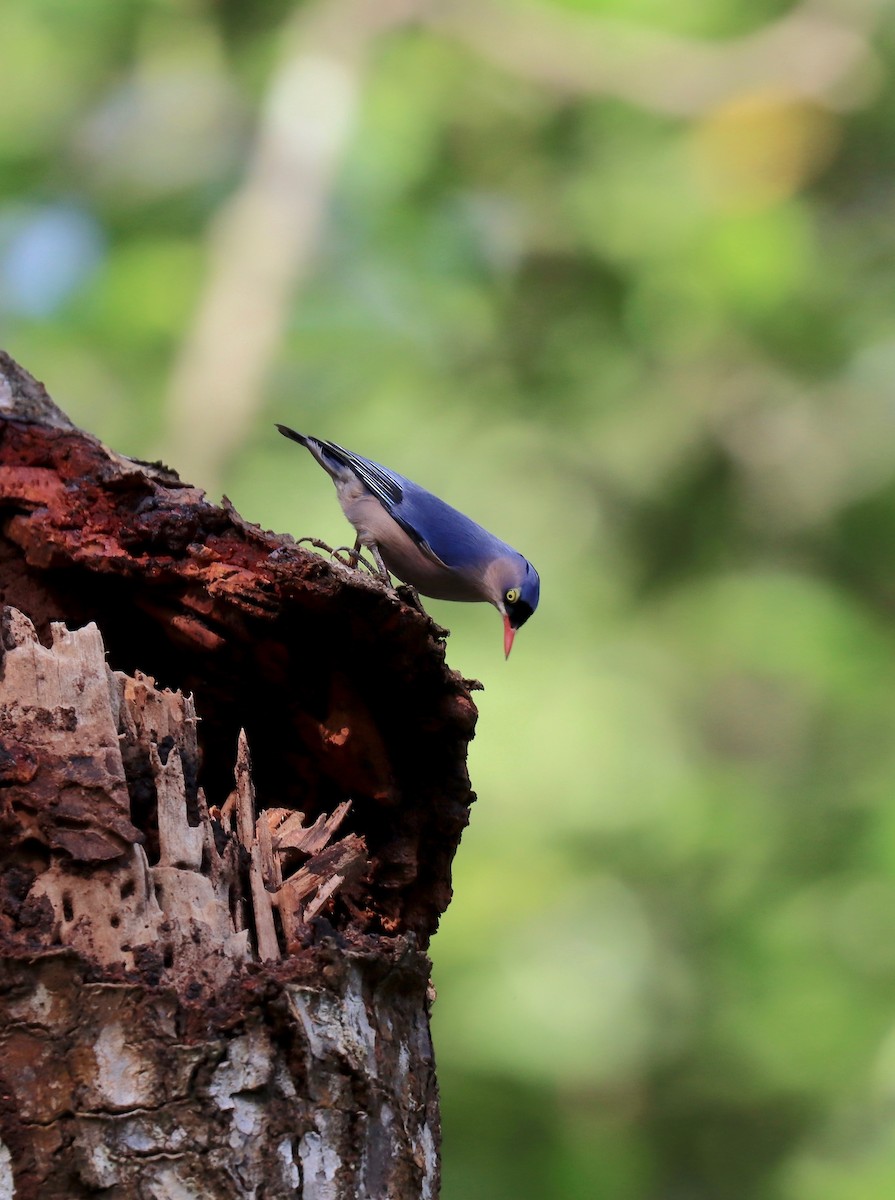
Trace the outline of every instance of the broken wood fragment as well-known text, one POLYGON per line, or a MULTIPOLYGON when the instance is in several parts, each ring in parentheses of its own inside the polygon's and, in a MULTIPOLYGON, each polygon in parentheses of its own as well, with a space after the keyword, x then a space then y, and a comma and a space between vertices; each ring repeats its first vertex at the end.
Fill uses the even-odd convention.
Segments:
POLYGON ((450 899, 450 865, 472 801, 464 757, 476 720, 468 685, 444 664, 443 631, 373 577, 321 558, 246 521, 228 504, 215 506, 166 467, 129 460, 73 427, 30 376, 0 352, 0 1014, 0 1191, 8 1175, 17 1200, 96 1195, 195 1195, 210 1200, 244 1196, 407 1200, 437 1196, 439 1123, 428 1020, 430 967, 423 951, 450 899))

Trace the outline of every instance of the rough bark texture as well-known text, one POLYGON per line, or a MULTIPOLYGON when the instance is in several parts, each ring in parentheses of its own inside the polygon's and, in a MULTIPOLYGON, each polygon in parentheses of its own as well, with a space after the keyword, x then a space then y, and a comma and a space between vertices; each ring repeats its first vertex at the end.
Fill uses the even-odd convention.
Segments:
POLYGON ((247 524, 227 505, 215 507, 166 468, 121 458, 73 427, 34 380, 0 353, 0 600, 3 604, 0 688, 0 1200, 6 1197, 300 1197, 311 1200, 437 1197, 439 1122, 428 1018, 430 966, 423 950, 450 898, 450 866, 471 801, 464 754, 476 720, 468 685, 444 665, 443 631, 377 581, 247 524))

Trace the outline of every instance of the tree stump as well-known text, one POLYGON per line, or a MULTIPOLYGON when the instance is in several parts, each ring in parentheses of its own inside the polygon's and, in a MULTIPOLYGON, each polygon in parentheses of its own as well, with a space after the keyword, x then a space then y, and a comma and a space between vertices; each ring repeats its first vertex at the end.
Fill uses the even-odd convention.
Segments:
POLYGON ((0 353, 0 602, 3 606, 0 684, 0 1199, 66 1198, 405 1200, 438 1196, 440 1125, 428 1019, 431 990, 426 946, 450 898, 450 865, 473 800, 464 761, 476 718, 468 683, 445 667, 444 631, 382 583, 244 522, 229 505, 215 506, 164 466, 124 459, 72 425, 28 374, 0 353))

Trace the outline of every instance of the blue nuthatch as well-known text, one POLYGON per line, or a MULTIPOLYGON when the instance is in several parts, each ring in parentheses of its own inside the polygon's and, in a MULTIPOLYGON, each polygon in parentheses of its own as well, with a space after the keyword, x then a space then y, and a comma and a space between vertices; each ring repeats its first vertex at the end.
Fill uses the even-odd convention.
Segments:
POLYGON ((278 423, 280 433, 304 446, 333 479, 343 512, 358 533, 355 548, 368 547, 386 579, 390 572, 428 597, 459 601, 488 601, 504 616, 504 651, 508 658, 516 632, 534 612, 539 602, 539 575, 521 554, 452 507, 405 477, 334 443, 306 436, 278 423))

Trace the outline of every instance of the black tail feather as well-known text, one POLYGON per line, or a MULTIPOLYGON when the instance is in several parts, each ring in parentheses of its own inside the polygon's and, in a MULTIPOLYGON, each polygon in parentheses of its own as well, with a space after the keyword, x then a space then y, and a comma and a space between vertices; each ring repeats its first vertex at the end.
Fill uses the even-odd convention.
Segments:
POLYGON ((307 446, 307 440, 306 436, 301 434, 287 426, 277 423, 276 427, 282 435, 302 445, 307 446))

